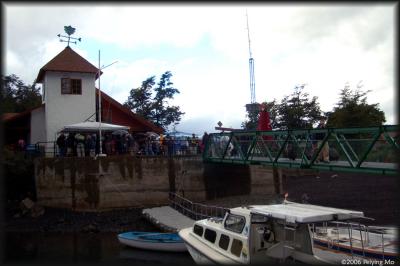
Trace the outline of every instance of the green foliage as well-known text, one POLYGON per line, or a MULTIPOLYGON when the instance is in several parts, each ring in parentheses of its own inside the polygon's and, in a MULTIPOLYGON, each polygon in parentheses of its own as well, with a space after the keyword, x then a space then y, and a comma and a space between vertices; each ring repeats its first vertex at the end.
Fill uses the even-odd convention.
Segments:
POLYGON ((1 111, 5 113, 9 112, 13 112, 18 113, 36 107, 40 105, 42 100, 41 101, 40 89, 35 84, 31 85, 27 85, 22 82, 16 75, 13 74, 8 76, 2 76, 2 88, 0 98, 2 109, 1 111))
POLYGON ((354 91, 349 88, 349 86, 345 86, 340 93, 340 99, 336 106, 334 107, 333 111, 329 116, 327 124, 328 127, 360 127, 377 126, 381 125, 386 121, 384 112, 379 109, 379 104, 367 104, 367 95, 370 91, 363 92, 358 89, 354 91))
POLYGON ((321 111, 317 99, 319 99, 315 96, 311 99, 309 99, 309 94, 304 92, 303 93, 304 86, 297 87, 296 86, 292 94, 283 98, 277 109, 278 117, 277 115, 276 127, 283 130, 288 129, 297 129, 312 128, 315 123, 320 119, 321 115, 321 111))
POLYGON ((128 100, 123 104, 137 114, 151 121, 156 125, 162 128, 167 131, 168 126, 172 124, 178 124, 184 112, 181 111, 179 106, 170 106, 168 101, 173 99, 175 95, 180 93, 178 89, 174 88, 171 80, 172 74, 170 71, 166 71, 161 77, 155 88, 154 85, 156 84, 154 75, 142 82, 142 85, 138 88, 131 90, 128 100))
POLYGON ((3 177, 5 188, 5 195, 7 199, 12 199, 21 200, 30 194, 31 195, 35 195, 34 172, 34 164, 32 159, 25 156, 25 152, 17 152, 10 149, 6 147, 4 147, 2 152, 3 156, 1 164, 3 171, 3 177))
MULTIPOLYGON (((321 112, 317 97, 309 98, 309 94, 304 92, 303 91, 304 85, 299 87, 295 87, 294 92, 290 95, 284 97, 279 104, 275 99, 270 102, 265 102, 270 115, 271 125, 273 129, 279 129, 283 130, 290 129, 312 128, 321 117, 321 112)), ((248 111, 247 118, 249 119, 242 123, 242 127, 249 130, 257 128, 258 119, 259 117, 258 112, 250 113, 248 111)))
POLYGON ((242 121, 241 127, 246 130, 256 130, 257 128, 259 116, 259 110, 251 110, 247 111, 246 118, 247 118, 243 123, 242 121))
POLYGON ((124 103, 124 107, 125 106, 132 110, 137 114, 148 119, 151 115, 152 105, 151 95, 152 97, 152 88, 155 84, 155 76, 152 76, 143 81, 141 86, 137 88, 130 91, 130 95, 128 96, 128 100, 124 103))

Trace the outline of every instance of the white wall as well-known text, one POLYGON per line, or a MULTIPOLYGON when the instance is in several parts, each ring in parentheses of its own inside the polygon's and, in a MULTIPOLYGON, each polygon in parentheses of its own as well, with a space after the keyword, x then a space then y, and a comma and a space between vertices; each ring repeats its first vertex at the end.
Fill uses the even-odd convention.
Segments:
POLYGON ((66 125, 83 122, 95 113, 95 74, 85 73, 61 72, 52 72, 48 71, 45 75, 44 82, 46 93, 46 101, 45 105, 46 113, 46 133, 47 141, 55 141, 57 132, 59 132, 66 125), (61 78, 82 79, 82 94, 80 95, 61 94, 61 78))
POLYGON ((30 124, 31 122, 30 129, 31 129, 30 136, 30 144, 34 144, 40 141, 46 141, 45 119, 45 107, 40 107, 42 108, 34 109, 31 113, 31 117, 30 124))

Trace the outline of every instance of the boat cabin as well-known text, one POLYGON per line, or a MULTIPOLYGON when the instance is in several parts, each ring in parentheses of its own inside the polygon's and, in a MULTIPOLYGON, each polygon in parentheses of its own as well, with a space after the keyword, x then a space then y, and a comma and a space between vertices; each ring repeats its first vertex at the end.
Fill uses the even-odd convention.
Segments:
POLYGON ((239 207, 231 209, 226 213, 224 218, 211 218, 195 222, 188 235, 183 230, 179 233, 187 245, 190 253, 196 252, 198 256, 203 256, 208 261, 216 263, 252 263, 279 262, 289 258, 308 263, 320 263, 324 261, 313 254, 313 242, 309 224, 328 221, 345 220, 363 217, 363 212, 296 203, 286 201, 282 204, 264 205, 257 205, 245 207, 239 207))

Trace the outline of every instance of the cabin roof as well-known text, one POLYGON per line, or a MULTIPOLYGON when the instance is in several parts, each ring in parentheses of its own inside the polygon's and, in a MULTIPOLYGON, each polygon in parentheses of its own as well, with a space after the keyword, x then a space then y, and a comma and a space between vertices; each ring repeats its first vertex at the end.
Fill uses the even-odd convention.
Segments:
POLYGON ((282 219, 292 223, 308 223, 328 221, 335 220, 345 220, 359 218, 364 218, 364 213, 360 211, 357 211, 342 209, 320 206, 308 204, 303 204, 291 202, 287 201, 287 202, 281 204, 263 205, 256 205, 250 206, 250 212, 264 215, 278 219, 282 219))

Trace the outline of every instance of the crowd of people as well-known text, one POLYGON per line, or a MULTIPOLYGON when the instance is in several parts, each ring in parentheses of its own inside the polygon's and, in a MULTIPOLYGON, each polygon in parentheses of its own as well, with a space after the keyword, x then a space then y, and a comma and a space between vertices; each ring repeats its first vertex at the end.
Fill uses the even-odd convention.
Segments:
POLYGON ((206 142, 208 138, 206 131, 200 140, 194 133, 191 137, 187 136, 181 136, 177 137, 173 135, 159 135, 152 133, 120 133, 116 134, 107 132, 102 134, 102 148, 100 152, 100 146, 99 135, 95 133, 69 132, 70 133, 60 133, 56 141, 57 149, 57 155, 61 157, 82 157, 89 156, 94 157, 100 153, 108 155, 119 155, 123 154, 138 155, 162 156, 189 155, 197 155, 202 153, 206 142))

